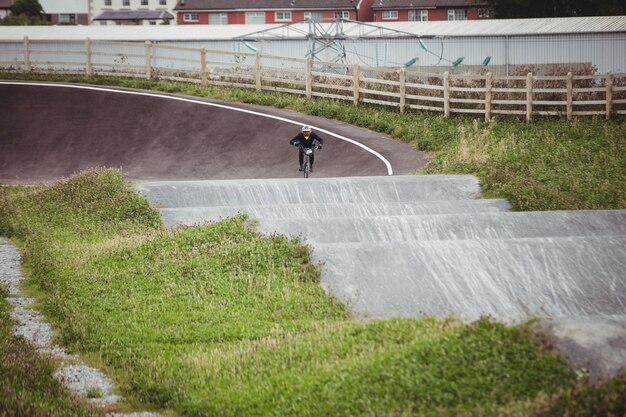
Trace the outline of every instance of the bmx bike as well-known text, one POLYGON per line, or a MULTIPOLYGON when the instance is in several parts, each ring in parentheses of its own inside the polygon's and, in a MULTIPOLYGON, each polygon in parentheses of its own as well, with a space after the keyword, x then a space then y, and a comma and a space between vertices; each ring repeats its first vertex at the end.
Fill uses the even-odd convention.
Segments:
POLYGON ((314 154, 314 150, 315 148, 319 149, 322 147, 318 146, 313 148, 306 148, 301 145, 299 145, 299 147, 302 151, 304 156, 303 165, 302 169, 304 178, 308 178, 310 174, 311 170, 311 163, 310 159, 314 154))

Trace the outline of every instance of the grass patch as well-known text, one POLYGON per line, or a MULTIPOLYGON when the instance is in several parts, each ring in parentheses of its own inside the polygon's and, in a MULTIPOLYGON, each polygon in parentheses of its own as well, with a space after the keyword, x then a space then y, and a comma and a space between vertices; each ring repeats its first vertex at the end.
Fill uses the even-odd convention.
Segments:
POLYGON ((626 189, 623 185, 626 181, 626 125, 623 120, 615 121, 538 121, 530 124, 510 120, 506 122, 499 121, 488 124, 474 121, 470 126, 458 126, 458 135, 439 151, 426 169, 426 173, 465 173, 476 174, 481 178, 482 188, 486 196, 507 198, 517 210, 626 209, 626 189))
POLYGON ((596 386, 591 385, 586 381, 580 381, 573 389, 562 391, 552 397, 542 396, 536 400, 531 408, 533 416, 569 416, 574 417, 597 416, 626 416, 626 370, 615 378, 603 382, 596 386))
MULTIPOLYGON (((372 416, 533 415, 540 409, 567 407, 577 387, 575 376, 555 354, 543 350, 526 325, 509 327, 484 319, 466 325, 447 319, 399 319, 361 323, 353 321, 343 305, 326 295, 318 285, 319 273, 310 260, 308 249, 295 239, 275 235, 261 236, 248 228, 243 215, 200 227, 165 230, 144 198, 132 192, 116 170, 94 170, 53 185, 24 189, 0 188, 0 225, 19 246, 31 273, 28 281, 46 293, 43 309, 54 322, 65 345, 84 356, 101 358, 130 401, 172 410, 181 415, 259 416, 274 415, 322 416, 372 416)), ((619 380, 614 387, 599 391, 598 398, 609 398, 609 405, 618 410, 619 380)))
POLYGON ((290 94, 211 86, 206 87, 188 83, 153 80, 60 75, 20 74, 0 73, 1 78, 74 82, 168 92, 235 102, 242 102, 284 108, 312 115, 339 120, 386 134, 414 145, 419 149, 431 153, 434 159, 427 165, 426 173, 457 173, 478 175, 486 197, 507 198, 514 210, 537 210, 626 209, 626 125, 626 119, 622 117, 608 121, 601 119, 581 119, 570 122, 565 120, 539 119, 530 123, 513 118, 501 119, 488 123, 466 116, 445 117, 423 112, 408 112, 400 115, 396 110, 369 105, 354 106, 350 103, 318 98, 309 99, 290 94))
POLYGON ((101 398, 103 395, 102 391, 97 387, 89 387, 87 390, 86 394, 87 398, 101 398))

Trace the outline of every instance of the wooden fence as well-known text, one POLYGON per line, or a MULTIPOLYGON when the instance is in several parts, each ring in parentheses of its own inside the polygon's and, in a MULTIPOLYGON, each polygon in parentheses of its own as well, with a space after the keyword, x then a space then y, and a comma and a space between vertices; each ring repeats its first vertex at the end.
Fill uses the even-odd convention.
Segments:
POLYGON ((172 46, 149 42, 73 41, 32 41, 25 37, 22 42, 0 41, 0 69, 5 71, 30 72, 80 73, 89 76, 99 75, 174 80, 210 85, 230 86, 282 92, 351 101, 356 105, 363 103, 397 107, 401 113, 409 109, 440 112, 447 117, 452 113, 481 115, 488 120, 497 115, 511 115, 531 120, 536 116, 547 116, 572 118, 576 116, 602 116, 608 118, 626 114, 626 73, 589 74, 537 75, 530 73, 506 77, 495 77, 491 73, 466 75, 423 73, 404 68, 377 68, 268 55, 257 52, 234 52, 172 46))

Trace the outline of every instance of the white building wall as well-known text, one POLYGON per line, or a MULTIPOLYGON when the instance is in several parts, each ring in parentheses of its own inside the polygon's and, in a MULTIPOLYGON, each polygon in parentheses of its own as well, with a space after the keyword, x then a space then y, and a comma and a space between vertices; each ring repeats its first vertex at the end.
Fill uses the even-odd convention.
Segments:
POLYGON ((626 33, 620 34, 605 34, 583 35, 575 34, 550 37, 515 37, 508 39, 509 63, 513 65, 536 64, 588 64, 595 65, 601 74, 609 71, 618 72, 626 72, 626 33))
POLYGON ((84 14, 88 13, 89 0, 38 0, 43 9, 46 14, 84 14))
MULTIPOLYGON (((93 19, 105 11, 122 11, 149 10, 153 11, 160 10, 165 10, 174 16, 174 19, 170 20, 170 25, 176 25, 176 14, 173 9, 176 5, 178 0, 147 0, 148 5, 142 5, 142 0, 129 0, 129 5, 125 6, 122 0, 110 0, 111 6, 107 5, 107 0, 79 0, 82 1, 88 1, 90 10, 90 25, 118 25, 112 21, 93 21, 93 19)), ((148 26, 152 24, 156 25, 160 25, 163 21, 144 21, 143 24, 148 26)))
MULTIPOLYGON (((460 74, 482 70, 490 71, 499 76, 512 75, 518 66, 535 66, 544 71, 561 66, 579 66, 590 64, 597 67, 597 73, 616 72, 626 72, 626 32, 612 34, 586 34, 522 36, 482 36, 423 39, 426 50, 421 47, 417 39, 365 39, 343 41, 343 48, 346 54, 345 62, 362 66, 381 67, 401 67, 413 58, 417 58, 416 62, 411 68, 429 72, 439 72, 447 71, 460 74), (462 63, 456 67, 452 65, 458 58, 463 58, 462 63), (482 65, 488 56, 489 60, 487 66, 482 65)), ((301 58, 305 58, 310 44, 305 40, 268 40, 246 43, 264 54, 301 58)), ((171 41, 166 44, 213 50, 252 52, 244 43, 236 41, 171 41)), ((339 55, 337 49, 328 48, 318 54, 318 60, 336 61, 339 55)))

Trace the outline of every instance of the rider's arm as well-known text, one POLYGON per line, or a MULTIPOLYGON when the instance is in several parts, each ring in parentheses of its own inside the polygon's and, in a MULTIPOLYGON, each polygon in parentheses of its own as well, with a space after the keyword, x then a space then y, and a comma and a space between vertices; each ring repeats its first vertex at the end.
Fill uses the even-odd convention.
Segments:
POLYGON ((300 144, 300 134, 299 134, 294 137, 294 138, 290 140, 289 144, 292 145, 296 145, 300 144))

